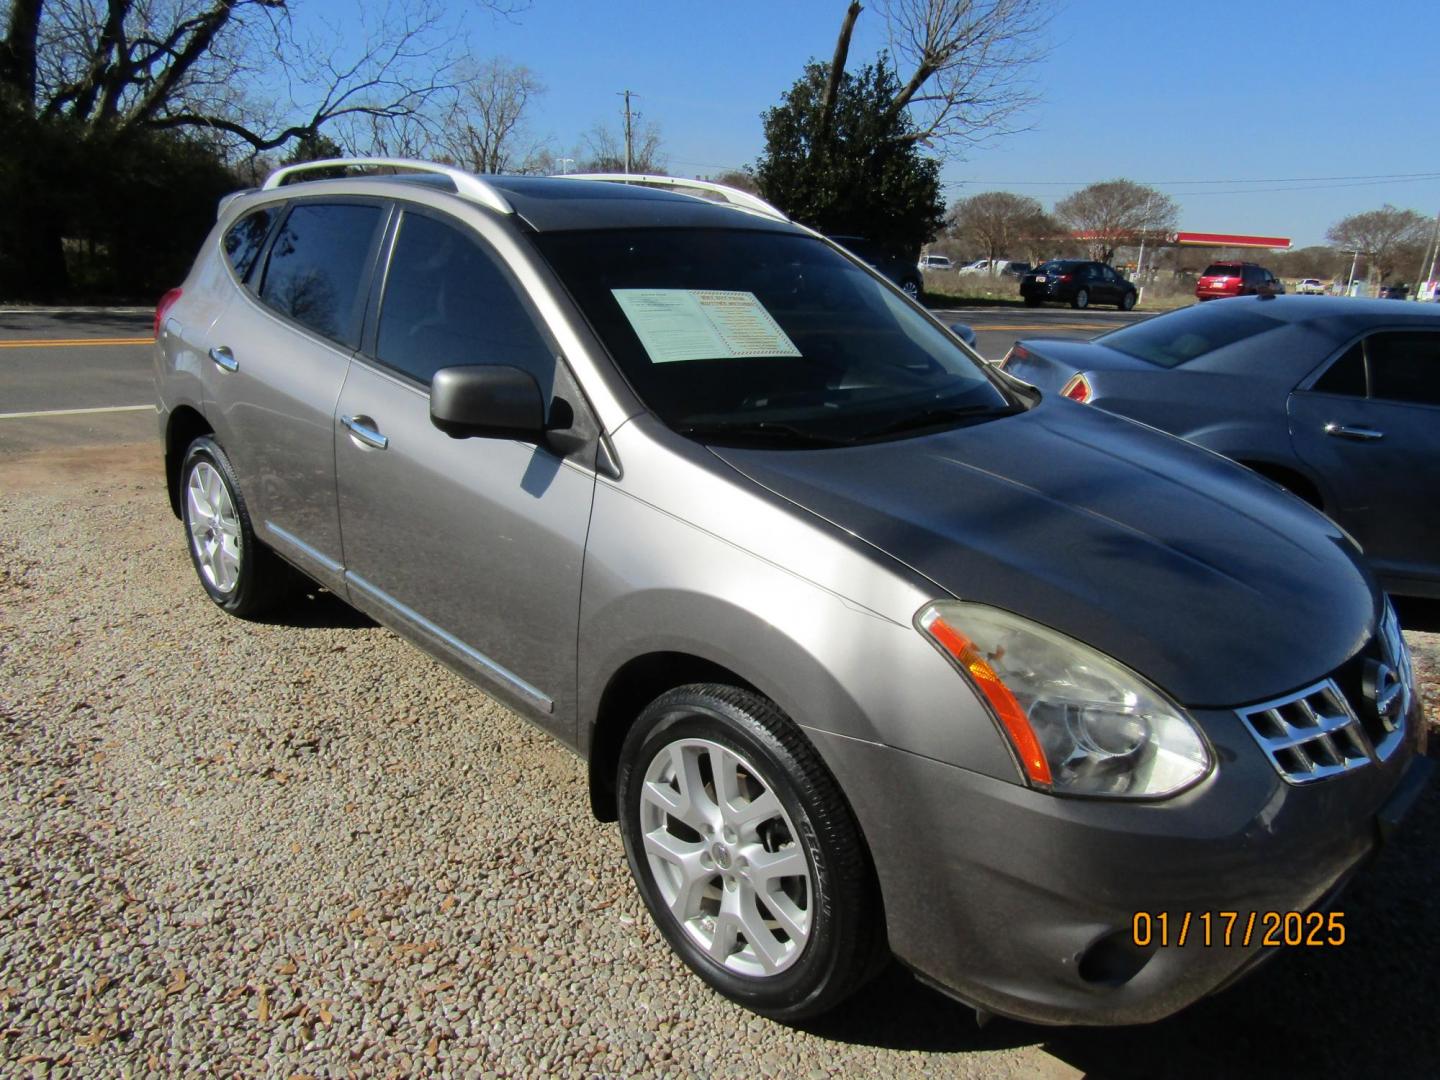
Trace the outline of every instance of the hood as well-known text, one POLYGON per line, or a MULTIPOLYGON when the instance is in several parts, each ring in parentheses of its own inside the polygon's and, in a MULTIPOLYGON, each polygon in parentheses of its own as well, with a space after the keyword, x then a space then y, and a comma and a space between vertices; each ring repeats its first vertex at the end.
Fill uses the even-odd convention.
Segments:
POLYGON ((1177 439, 1092 408, 1050 398, 1027 412, 942 433, 862 447, 795 451, 715 447, 711 451, 755 482, 849 532, 936 583, 937 598, 945 594, 1010 610, 1098 648, 1151 680, 1187 707, 1229 707, 1278 695, 1323 677, 1363 647, 1377 622, 1380 595, 1354 547, 1329 520, 1248 470, 1177 439))

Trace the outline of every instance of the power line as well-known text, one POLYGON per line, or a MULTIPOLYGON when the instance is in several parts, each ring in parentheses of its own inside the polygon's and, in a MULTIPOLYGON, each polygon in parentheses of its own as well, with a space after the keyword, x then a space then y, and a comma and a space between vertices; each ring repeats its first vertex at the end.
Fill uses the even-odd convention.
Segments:
MULTIPOLYGON (((1151 186, 1232 184, 1252 184, 1297 183, 1343 181, 1384 181, 1404 179, 1429 179, 1440 178, 1440 172, 1428 171, 1427 172, 1341 176, 1270 178, 1188 179, 1134 181, 1151 186)), ((1066 186, 1091 183, 1091 180, 1014 180, 979 179, 965 182, 1041 186, 1066 186)))

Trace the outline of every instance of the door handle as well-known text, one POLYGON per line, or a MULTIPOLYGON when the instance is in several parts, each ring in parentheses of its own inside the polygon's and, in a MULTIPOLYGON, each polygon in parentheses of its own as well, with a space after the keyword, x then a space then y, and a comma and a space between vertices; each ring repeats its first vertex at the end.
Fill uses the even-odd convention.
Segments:
POLYGON ((1326 435, 1356 441, 1377 441, 1383 439, 1384 433, 1380 431, 1358 426, 1344 425, 1331 422, 1325 424, 1323 429, 1326 435))
POLYGON ((239 365, 228 346, 216 346, 209 349, 209 357, 220 368, 228 372, 235 372, 239 370, 239 365))
POLYGON ((341 416, 341 422, 352 434, 356 438, 366 445, 376 449, 386 449, 388 445, 388 437, 380 433, 373 425, 373 421, 366 417, 352 416, 341 416))

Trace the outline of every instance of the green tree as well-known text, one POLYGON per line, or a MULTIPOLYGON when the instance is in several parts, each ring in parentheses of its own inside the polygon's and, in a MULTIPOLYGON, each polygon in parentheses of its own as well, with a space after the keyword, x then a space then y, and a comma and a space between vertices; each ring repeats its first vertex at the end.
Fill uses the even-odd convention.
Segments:
POLYGON ((766 147, 753 171, 762 196, 798 221, 827 233, 862 235, 900 249, 915 250, 938 234, 945 218, 937 160, 921 156, 913 139, 913 123, 905 112, 890 107, 900 89, 896 78, 883 58, 835 81, 832 120, 822 134, 823 101, 830 81, 828 65, 812 61, 779 104, 763 113, 766 147))

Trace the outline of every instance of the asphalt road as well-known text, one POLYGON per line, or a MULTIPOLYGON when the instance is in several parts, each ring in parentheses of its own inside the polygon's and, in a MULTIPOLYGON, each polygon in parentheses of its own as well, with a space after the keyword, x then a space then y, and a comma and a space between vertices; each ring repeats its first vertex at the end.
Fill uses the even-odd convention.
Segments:
POLYGON ((1036 309, 1012 308, 974 308, 932 309, 934 314, 947 324, 962 323, 970 325, 977 332, 977 347, 983 358, 992 361, 1000 361, 1017 339, 1046 336, 1085 340, 1150 317, 1152 312, 1122 312, 1108 309, 1079 311, 1061 307, 1043 307, 1036 309))

